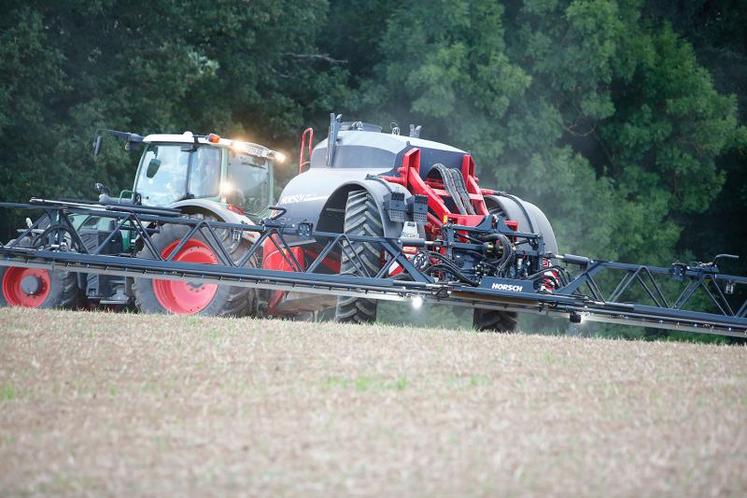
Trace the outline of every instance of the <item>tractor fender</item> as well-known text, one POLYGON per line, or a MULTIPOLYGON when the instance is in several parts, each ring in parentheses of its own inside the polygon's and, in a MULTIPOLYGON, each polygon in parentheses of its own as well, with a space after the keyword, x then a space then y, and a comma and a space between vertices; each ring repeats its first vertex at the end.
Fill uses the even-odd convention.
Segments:
MULTIPOLYGON (((228 223, 256 225, 255 221, 246 216, 230 210, 224 204, 208 199, 187 199, 171 204, 169 207, 179 210, 186 214, 190 214, 198 212, 207 213, 211 214, 220 221, 228 223)), ((245 239, 253 241, 257 239, 257 234, 253 232, 245 231, 241 234, 245 239)))
POLYGON ((352 168, 346 169, 313 168, 291 180, 281 194, 278 205, 287 211, 279 218, 289 224, 305 221, 313 222, 316 230, 341 233, 344 229, 345 208, 349 192, 357 190, 366 190, 375 201, 380 213, 385 238, 397 238, 401 236, 403 223, 391 221, 386 214, 386 198, 393 192, 403 192, 406 201, 411 195, 403 186, 390 183, 376 177, 389 169, 352 168))
POLYGON ((518 221, 519 225, 519 231, 534 233, 542 235, 545 245, 545 251, 558 255, 558 246, 552 226, 544 213, 535 205, 518 197, 511 194, 501 192, 493 195, 486 195, 485 199, 487 206, 490 210, 499 209, 505 214, 507 218, 518 221))

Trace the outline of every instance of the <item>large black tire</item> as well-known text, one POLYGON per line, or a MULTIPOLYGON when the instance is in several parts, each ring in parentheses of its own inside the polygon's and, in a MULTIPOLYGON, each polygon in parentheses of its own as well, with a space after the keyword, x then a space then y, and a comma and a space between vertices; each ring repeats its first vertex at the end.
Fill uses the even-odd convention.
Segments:
MULTIPOLYGON (((255 314, 257 309, 257 297, 255 289, 247 287, 223 285, 218 285, 214 295, 207 305, 200 309, 190 309, 188 305, 183 303, 184 309, 168 309, 157 296, 155 280, 140 278, 134 280, 133 289, 137 309, 143 313, 160 314, 196 314, 204 316, 240 317, 255 314)), ((161 254, 171 244, 182 239, 190 229, 186 225, 167 224, 162 226, 159 232, 150 237, 157 251, 161 254)), ((252 245, 245 240, 233 240, 229 230, 216 230, 217 235, 221 238, 224 246, 234 262, 239 260, 252 245)), ((144 246, 136 256, 140 258, 154 259, 149 250, 144 246)), ((206 243, 205 239, 202 235, 198 234, 191 239, 206 243)), ((194 289, 200 289, 202 285, 194 285, 194 289)))
POLYGON ((517 312, 480 309, 475 309, 473 319, 474 328, 480 331, 489 331, 505 333, 511 333, 515 332, 517 321, 517 312))
MULTIPOLYGON (((382 237, 384 232, 379 210, 373 198, 365 190, 349 192, 345 211, 344 232, 349 235, 375 236, 382 237)), ((377 303, 373 300, 353 297, 339 297, 337 303, 335 321, 346 323, 373 323, 376 318, 377 303)), ((368 243, 353 243, 352 249, 358 257, 354 260, 361 262, 371 276, 375 275, 381 267, 381 250, 377 245, 368 243)), ((341 252, 341 274, 361 274, 357 269, 350 250, 341 252)))
MULTIPOLYGON (((46 309, 56 308, 65 309, 72 309, 78 307, 81 303, 81 293, 79 289, 76 274, 68 271, 55 271, 31 269, 16 267, 0 267, 0 307, 16 306, 46 309), (22 279, 30 277, 33 285, 33 291, 29 292, 23 290, 30 290, 28 285, 21 286, 22 279), (40 300, 40 293, 47 294, 40 300)), ((32 247, 32 243, 28 237, 21 240, 18 245, 22 247, 32 247)))

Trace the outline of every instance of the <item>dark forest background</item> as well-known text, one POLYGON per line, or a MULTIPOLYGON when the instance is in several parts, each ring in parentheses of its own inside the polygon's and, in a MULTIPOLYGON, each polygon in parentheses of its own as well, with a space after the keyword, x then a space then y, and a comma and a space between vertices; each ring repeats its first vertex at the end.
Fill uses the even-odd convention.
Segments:
MULTIPOLYGON (((540 205, 553 223, 562 251, 627 261, 668 264, 675 260, 708 260, 721 251, 747 256, 747 1, 542 0, 401 2, 390 0, 291 0, 7 1, 0 3, 0 201, 24 201, 33 196, 94 198, 93 183, 100 180, 116 191, 131 186, 135 162, 122 148, 108 147, 98 162, 91 159, 90 142, 98 127, 141 132, 216 132, 259 142, 295 155, 300 131, 309 125, 324 133, 330 111, 384 125, 422 123, 424 137, 453 144, 474 153, 482 185, 513 192, 540 205)), ((0 235, 7 240, 17 220, 0 214, 0 235)), ((747 273, 747 259, 722 267, 731 272, 747 273)), ((278 174, 282 182, 294 175, 295 164, 278 174)))

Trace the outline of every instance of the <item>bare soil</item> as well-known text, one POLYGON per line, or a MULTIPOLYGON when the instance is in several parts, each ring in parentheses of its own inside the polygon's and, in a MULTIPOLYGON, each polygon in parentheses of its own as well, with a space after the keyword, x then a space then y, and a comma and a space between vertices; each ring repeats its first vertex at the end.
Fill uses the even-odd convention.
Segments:
POLYGON ((496 334, 380 326, 353 326, 244 319, 217 319, 4 309, 0 311, 0 496, 72 495, 119 496, 342 496, 747 496, 747 351, 745 347, 496 334))

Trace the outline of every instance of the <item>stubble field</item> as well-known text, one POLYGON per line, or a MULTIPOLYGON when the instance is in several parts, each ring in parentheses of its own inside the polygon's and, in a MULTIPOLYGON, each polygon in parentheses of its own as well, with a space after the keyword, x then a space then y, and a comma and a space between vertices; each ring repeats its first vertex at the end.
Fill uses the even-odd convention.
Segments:
POLYGON ((0 309, 0 496, 52 495, 191 496, 546 496, 745 496, 747 492, 747 347, 493 334, 380 326, 370 327, 244 319, 239 320, 0 309))

